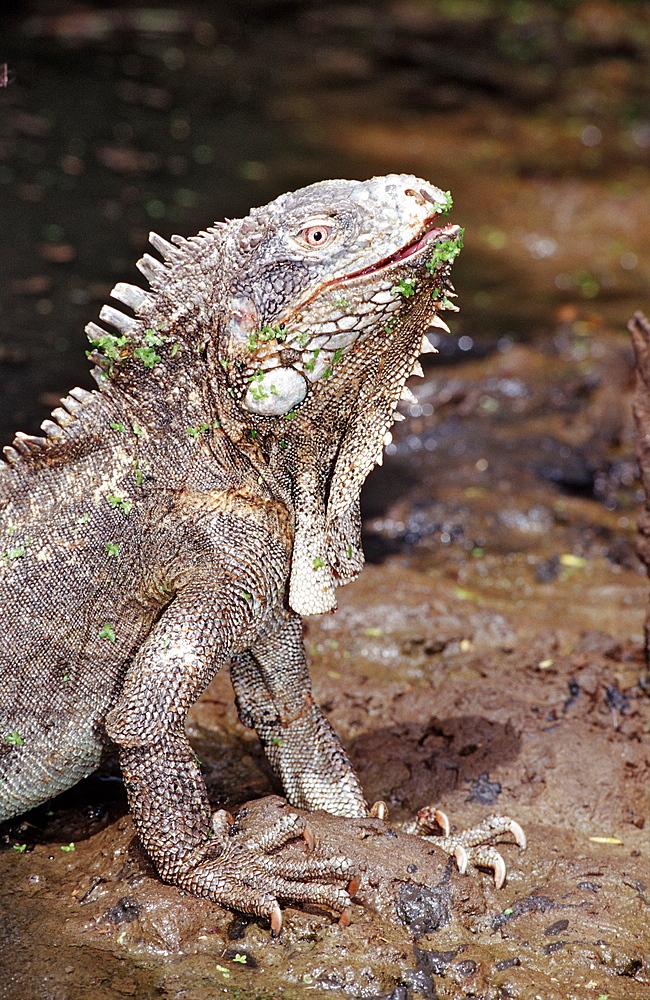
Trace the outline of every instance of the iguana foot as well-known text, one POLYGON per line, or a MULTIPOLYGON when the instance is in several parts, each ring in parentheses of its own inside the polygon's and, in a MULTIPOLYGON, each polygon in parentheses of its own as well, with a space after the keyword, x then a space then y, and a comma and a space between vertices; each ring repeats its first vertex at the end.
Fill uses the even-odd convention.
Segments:
POLYGON ((208 898, 226 907, 268 918, 274 937, 280 933, 283 921, 278 900, 323 905, 340 914, 339 923, 348 925, 351 899, 358 889, 359 881, 355 867, 345 856, 320 857, 305 820, 289 809, 279 798, 269 798, 242 808, 234 821, 223 809, 213 815, 215 839, 184 859, 181 871, 175 872, 171 880, 194 894, 208 898))
MULTIPOLYGON (((432 806, 427 806, 420 810, 415 820, 410 823, 399 825, 404 832, 420 836, 434 843, 447 853, 455 856, 459 871, 463 874, 470 863, 477 867, 486 867, 493 871, 496 888, 501 888, 506 879, 506 864, 500 853, 491 844, 505 834, 510 834, 521 849, 526 849, 526 837, 522 827, 508 816, 491 815, 474 827, 451 835, 449 820, 444 812, 432 806)), ((383 819, 387 816, 387 808, 383 802, 378 802, 372 807, 371 814, 383 819)))

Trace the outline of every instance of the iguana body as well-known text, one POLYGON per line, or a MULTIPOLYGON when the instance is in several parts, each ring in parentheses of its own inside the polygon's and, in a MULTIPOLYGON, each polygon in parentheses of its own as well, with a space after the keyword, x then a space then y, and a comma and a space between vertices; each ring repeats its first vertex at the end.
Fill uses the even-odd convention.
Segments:
POLYGON ((153 291, 118 284, 112 295, 134 309, 135 320, 107 306, 99 315, 117 334, 89 325, 99 391, 74 390, 44 425, 45 438, 17 435, 0 475, 4 557, 0 551, 0 819, 25 811, 69 786, 95 769, 108 740, 116 743, 137 832, 164 879, 238 909, 279 917, 276 897, 322 902, 340 911, 350 899, 342 887, 352 874, 346 860, 308 857, 298 867, 268 853, 302 830, 292 812, 259 843, 234 834, 223 813, 212 815, 200 771, 183 730, 186 713, 222 664, 229 660, 241 718, 255 728, 291 803, 352 817, 367 813, 362 792, 345 752, 311 697, 299 615, 334 610, 336 586, 353 578, 362 566, 358 502, 361 485, 378 458, 406 379, 416 367, 425 328, 436 316, 460 242, 457 226, 437 227, 436 213, 449 207, 447 195, 416 177, 394 175, 365 182, 326 181, 282 197, 247 216, 173 245, 151 236, 166 264, 146 256, 139 264, 153 291))

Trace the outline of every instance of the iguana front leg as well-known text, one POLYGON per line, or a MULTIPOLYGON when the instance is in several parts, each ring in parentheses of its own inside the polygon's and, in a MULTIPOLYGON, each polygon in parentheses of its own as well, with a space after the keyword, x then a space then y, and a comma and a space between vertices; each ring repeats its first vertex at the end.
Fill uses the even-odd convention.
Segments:
MULTIPOLYGON (((281 631, 232 659, 231 676, 242 721, 256 730, 271 765, 281 781, 289 802, 299 807, 326 810, 336 815, 356 817, 369 815, 358 779, 338 738, 312 698, 310 680, 304 651, 300 617, 294 616, 281 631)), ((493 844, 505 834, 513 837, 518 846, 525 848, 526 838, 519 824, 506 816, 492 816, 474 828, 451 835, 447 815, 434 807, 428 806, 421 809, 415 822, 398 824, 406 832, 424 837, 455 857, 460 870, 464 872, 469 864, 493 869, 497 888, 505 881, 505 862, 493 844)), ((384 820, 389 811, 384 803, 375 803, 369 814, 384 820)))
POLYGON ((216 578, 208 584, 188 584, 175 597, 139 651, 128 672, 120 700, 105 720, 108 735, 118 744, 131 813, 139 836, 163 879, 232 908, 269 917, 274 931, 280 931, 281 919, 278 898, 324 904, 342 913, 351 901, 344 887, 353 879, 354 869, 344 857, 322 858, 309 854, 285 859, 273 852, 305 832, 305 822, 288 810, 262 834, 247 835, 245 829, 231 827, 224 812, 212 815, 200 769, 182 728, 186 713, 221 664, 238 644, 238 637, 251 630, 253 615, 246 600, 235 594, 231 580, 216 578))
POLYGON ((368 815, 362 789, 341 742, 312 698, 310 679, 303 646, 301 619, 297 615, 291 617, 281 630, 234 657, 231 664, 231 676, 241 720, 256 730, 270 763, 281 782, 288 800, 294 805, 309 809, 324 809, 336 815, 358 817, 368 815))

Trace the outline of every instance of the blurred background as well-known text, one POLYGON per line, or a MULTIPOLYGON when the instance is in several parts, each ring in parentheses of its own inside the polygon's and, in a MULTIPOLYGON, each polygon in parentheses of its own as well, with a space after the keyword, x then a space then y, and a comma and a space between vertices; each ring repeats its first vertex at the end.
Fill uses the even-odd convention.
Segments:
POLYGON ((454 268, 461 313, 451 318, 452 336, 440 341, 444 362, 506 349, 512 344, 550 334, 559 320, 570 325, 579 345, 603 323, 621 330, 632 309, 648 305, 650 220, 650 6, 623 0, 398 0, 331 2, 304 0, 225 0, 219 3, 137 2, 102 4, 23 0, 0 14, 0 199, 2 282, 0 289, 0 431, 5 442, 16 428, 32 432, 72 384, 90 385, 83 326, 94 318, 116 280, 142 281, 133 263, 146 248, 148 232, 192 234, 217 219, 239 215, 285 190, 331 176, 362 177, 389 171, 414 171, 454 194, 453 221, 466 226, 466 248, 454 268))

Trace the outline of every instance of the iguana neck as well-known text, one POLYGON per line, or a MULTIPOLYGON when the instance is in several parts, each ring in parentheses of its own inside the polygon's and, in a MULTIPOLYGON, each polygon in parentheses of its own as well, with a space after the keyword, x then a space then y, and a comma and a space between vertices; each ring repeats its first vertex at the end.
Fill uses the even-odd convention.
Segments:
POLYGON ((360 539, 359 495, 366 476, 381 458, 384 436, 394 420, 394 409, 417 360, 422 340, 422 316, 417 308, 403 321, 400 331, 392 335, 390 354, 382 353, 381 333, 375 334, 376 344, 365 343, 363 352, 351 351, 337 366, 335 379, 321 381, 305 403, 286 417, 258 417, 242 411, 227 390, 225 374, 212 362, 215 382, 214 405, 221 427, 239 450, 245 453, 258 474, 286 503, 294 517, 294 545, 288 603, 300 614, 324 613, 336 609, 335 586, 355 578, 364 563, 360 539))

